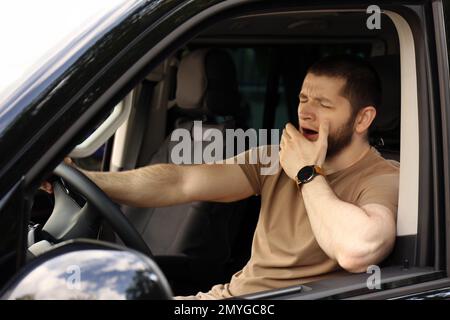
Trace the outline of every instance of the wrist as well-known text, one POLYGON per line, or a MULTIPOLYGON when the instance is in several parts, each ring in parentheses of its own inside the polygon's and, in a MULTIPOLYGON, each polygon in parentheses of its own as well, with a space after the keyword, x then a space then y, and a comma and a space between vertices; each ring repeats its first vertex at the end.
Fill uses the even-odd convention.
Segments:
MULTIPOLYGON (((314 188, 323 181, 321 180, 326 178, 325 177, 321 175, 317 175, 313 180, 308 183, 298 185, 299 189, 302 193, 308 192, 312 192, 310 190, 314 189, 314 188)), ((326 181, 325 179, 324 181, 326 181)))

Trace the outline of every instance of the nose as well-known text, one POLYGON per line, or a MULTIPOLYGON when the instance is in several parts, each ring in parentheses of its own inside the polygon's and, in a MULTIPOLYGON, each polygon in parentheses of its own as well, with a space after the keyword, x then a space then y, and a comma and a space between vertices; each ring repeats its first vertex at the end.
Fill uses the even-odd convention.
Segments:
POLYGON ((299 103, 298 112, 299 120, 302 121, 308 120, 309 121, 314 121, 316 118, 315 111, 314 113, 314 108, 311 107, 308 102, 303 102, 305 103, 299 103))

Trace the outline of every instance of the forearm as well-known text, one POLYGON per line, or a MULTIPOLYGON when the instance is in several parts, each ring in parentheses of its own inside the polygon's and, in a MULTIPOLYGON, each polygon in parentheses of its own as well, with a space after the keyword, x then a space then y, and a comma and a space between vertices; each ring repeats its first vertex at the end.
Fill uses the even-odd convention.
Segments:
POLYGON ((133 170, 118 172, 99 172, 83 171, 86 175, 98 185, 105 193, 115 201, 120 203, 137 207, 158 207, 178 204, 188 201, 183 194, 182 189, 182 184, 183 180, 182 173, 182 167, 170 164, 158 164, 133 170))
POLYGON ((322 176, 318 176, 312 181, 302 186, 302 194, 312 229, 321 248, 332 258, 338 261, 341 265, 345 265, 349 259, 355 260, 371 260, 371 254, 375 254, 380 243, 380 230, 377 230, 377 224, 372 222, 370 218, 363 209, 357 206, 339 199, 322 176))

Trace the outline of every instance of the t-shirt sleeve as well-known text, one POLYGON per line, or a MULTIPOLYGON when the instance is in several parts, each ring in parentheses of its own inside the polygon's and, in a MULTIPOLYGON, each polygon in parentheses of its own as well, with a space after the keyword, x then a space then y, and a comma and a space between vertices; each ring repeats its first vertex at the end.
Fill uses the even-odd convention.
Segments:
POLYGON ((384 206, 390 209, 395 215, 397 214, 398 204, 399 176, 397 173, 391 173, 374 176, 370 178, 364 183, 363 182, 362 188, 357 198, 356 203, 359 206, 363 206, 369 204, 379 204, 384 206))
POLYGON ((262 187, 267 176, 274 174, 279 168, 279 145, 271 145, 269 146, 262 146, 253 148, 241 153, 234 157, 226 160, 226 163, 231 164, 238 164, 246 176, 253 189, 255 195, 261 194, 262 187))

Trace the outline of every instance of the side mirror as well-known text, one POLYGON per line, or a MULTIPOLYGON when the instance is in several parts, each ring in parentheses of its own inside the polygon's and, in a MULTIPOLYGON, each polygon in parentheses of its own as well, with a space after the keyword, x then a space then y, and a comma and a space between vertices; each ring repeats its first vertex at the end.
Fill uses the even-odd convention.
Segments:
POLYGON ((173 295, 166 279, 156 264, 148 257, 133 250, 97 241, 85 240, 71 240, 58 245, 49 251, 39 256, 27 264, 6 287, 0 297, 2 299, 23 300, 74 300, 131 300, 154 299, 171 299, 173 295))

